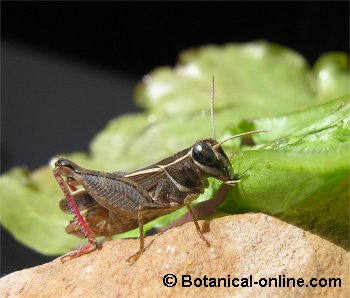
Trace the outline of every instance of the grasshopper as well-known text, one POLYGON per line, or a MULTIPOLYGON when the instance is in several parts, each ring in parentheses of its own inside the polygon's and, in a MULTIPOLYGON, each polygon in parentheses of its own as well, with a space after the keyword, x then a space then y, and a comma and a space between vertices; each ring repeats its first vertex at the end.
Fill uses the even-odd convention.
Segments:
POLYGON ((127 259, 132 263, 145 251, 143 225, 159 217, 170 213, 184 206, 188 209, 196 228, 197 232, 206 245, 211 246, 201 230, 190 205, 208 186, 208 178, 213 177, 222 181, 226 184, 232 185, 240 181, 234 179, 232 167, 229 159, 221 146, 226 140, 264 131, 252 131, 230 137, 220 143, 215 140, 214 109, 213 103, 214 99, 214 80, 213 78, 211 97, 211 118, 214 138, 210 138, 198 140, 194 145, 179 152, 154 164, 132 172, 117 172, 111 173, 89 170, 81 167, 67 159, 59 158, 54 161, 53 173, 65 196, 60 202, 60 208, 63 212, 75 214, 74 218, 65 229, 67 233, 83 238, 88 238, 88 244, 62 257, 61 260, 75 258, 95 250, 98 246, 95 236, 110 236, 128 231, 138 227, 140 234, 140 246, 137 253, 127 259))

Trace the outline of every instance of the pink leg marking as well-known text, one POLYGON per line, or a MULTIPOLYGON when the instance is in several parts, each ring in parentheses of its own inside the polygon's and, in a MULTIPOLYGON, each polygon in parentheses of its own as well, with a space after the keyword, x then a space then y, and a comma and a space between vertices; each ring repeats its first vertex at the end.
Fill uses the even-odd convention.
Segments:
POLYGON ((68 188, 62 177, 58 174, 54 172, 54 175, 57 181, 65 195, 65 196, 69 203, 73 213, 74 213, 77 220, 78 224, 82 231, 88 239, 89 243, 74 251, 66 255, 61 258, 62 262, 66 258, 74 258, 89 253, 97 248, 97 243, 92 231, 88 226, 86 222, 83 218, 77 206, 75 201, 68 188))

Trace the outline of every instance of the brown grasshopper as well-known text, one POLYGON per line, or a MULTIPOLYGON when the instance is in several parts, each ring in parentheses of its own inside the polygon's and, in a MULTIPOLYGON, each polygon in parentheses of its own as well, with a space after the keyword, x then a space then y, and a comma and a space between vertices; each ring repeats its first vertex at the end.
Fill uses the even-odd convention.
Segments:
POLYGON ((150 166, 129 173, 123 172, 109 173, 85 169, 62 157, 55 160, 53 173, 65 196, 60 202, 60 207, 64 212, 76 214, 74 218, 66 228, 66 232, 82 238, 88 238, 88 244, 62 257, 62 261, 66 258, 74 258, 90 252, 97 248, 96 236, 109 236, 125 232, 139 227, 140 237, 140 246, 139 251, 127 260, 134 261, 145 251, 143 225, 148 222, 186 206, 192 218, 198 233, 207 246, 211 245, 203 235, 190 205, 208 186, 208 178, 213 177, 222 181, 226 184, 235 184, 239 180, 234 180, 231 163, 221 146, 226 140, 264 131, 253 131, 244 133, 228 138, 220 143, 215 140, 215 133, 213 103, 214 95, 214 79, 213 81, 211 103, 211 116, 214 139, 209 138, 197 141, 194 145, 181 151, 150 166), (85 211, 82 215, 79 211, 85 211))

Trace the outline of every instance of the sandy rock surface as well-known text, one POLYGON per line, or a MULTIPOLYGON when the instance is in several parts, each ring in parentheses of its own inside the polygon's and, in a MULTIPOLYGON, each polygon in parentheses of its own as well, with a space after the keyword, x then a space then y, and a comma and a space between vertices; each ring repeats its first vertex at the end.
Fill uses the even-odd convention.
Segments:
MULTIPOLYGON (((198 236, 193 223, 188 223, 180 227, 172 228, 155 239, 146 251, 134 265, 130 266, 126 259, 138 250, 138 239, 107 241, 100 250, 63 263, 58 259, 40 266, 12 273, 0 279, 0 297, 116 297, 141 296, 202 297, 232 296, 247 297, 308 297, 312 296, 331 297, 349 297, 350 263, 349 252, 325 239, 268 215, 258 213, 230 216, 210 221, 200 221, 201 226, 208 231, 204 234, 211 243, 210 249, 198 236), (277 287, 274 280, 270 288, 268 278, 275 278, 282 285, 287 282, 287 278, 304 278, 304 286, 277 287), (166 287, 163 282, 174 283, 174 277, 162 278, 167 274, 173 274, 177 279, 176 286, 166 287), (341 278, 341 288, 338 280, 336 285, 328 278, 341 278), (190 286, 189 275, 193 286, 184 287, 181 280, 184 275, 185 285, 190 286), (317 287, 310 286, 310 278, 317 278, 313 282, 317 287), (197 285, 202 284, 199 288, 195 286, 195 277, 197 285), (323 285, 332 283, 331 287, 323 285), (234 288, 233 283, 240 286, 234 288), (218 278, 222 278, 219 285, 218 278), (318 285, 319 279, 322 286, 318 285)), ((146 237, 146 245, 155 237, 146 237)))

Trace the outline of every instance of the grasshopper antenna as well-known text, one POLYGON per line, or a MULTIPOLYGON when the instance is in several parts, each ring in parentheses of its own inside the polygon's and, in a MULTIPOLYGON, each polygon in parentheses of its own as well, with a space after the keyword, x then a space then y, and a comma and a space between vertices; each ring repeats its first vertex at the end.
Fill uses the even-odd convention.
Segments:
POLYGON ((214 118, 214 94, 215 96, 214 91, 215 93, 214 86, 214 76, 212 76, 211 93, 211 119, 212 125, 213 139, 216 140, 216 138, 215 123, 214 118))
POLYGON ((227 141, 232 139, 248 135, 257 134, 255 133, 270 132, 266 130, 254 130, 256 131, 251 131, 239 134, 232 136, 229 137, 222 141, 213 147, 216 148, 220 146, 227 141))

